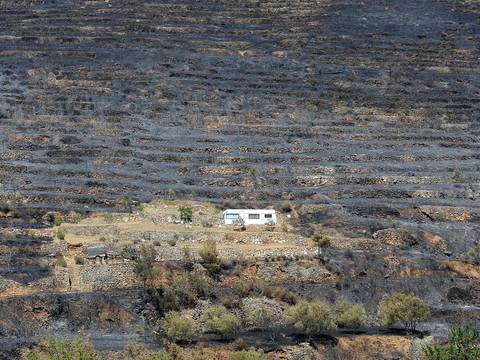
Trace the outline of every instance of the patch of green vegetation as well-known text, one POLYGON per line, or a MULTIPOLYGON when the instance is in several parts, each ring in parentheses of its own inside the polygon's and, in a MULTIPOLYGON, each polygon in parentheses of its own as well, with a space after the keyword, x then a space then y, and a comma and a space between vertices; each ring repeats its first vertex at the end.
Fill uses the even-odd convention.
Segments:
POLYGON ((235 351, 230 355, 230 359, 233 360, 264 360, 267 358, 262 350, 248 349, 250 350, 243 350, 235 351))
POLYGON ((65 233, 60 229, 58 229, 56 233, 56 237, 60 240, 63 240, 61 241, 65 240, 65 233))
POLYGON ((171 340, 181 342, 189 342, 193 340, 197 331, 196 324, 192 319, 185 316, 179 313, 180 312, 171 311, 166 314, 164 323, 163 328, 166 334, 171 340))
POLYGON ((315 302, 309 302, 302 300, 297 304, 289 308, 287 314, 287 318, 293 325, 296 330, 308 336, 313 336, 318 335, 325 331, 335 330, 336 326, 333 312, 327 304, 319 301, 315 302))
POLYGON ((359 328, 365 325, 367 321, 367 317, 365 309, 362 304, 353 304, 347 301, 340 301, 336 303, 336 311, 337 315, 336 320, 338 327, 343 328, 347 328, 354 329, 359 328))
POLYGON ((59 215, 55 215, 53 219, 53 225, 57 227, 61 225, 63 221, 62 217, 59 215))
POLYGON ((406 331, 415 331, 418 322, 427 320, 430 314, 428 306, 421 299, 410 293, 406 293, 396 292, 391 295, 381 302, 378 309, 378 316, 379 322, 383 325, 389 326, 400 323, 404 324, 406 331))
POLYGON ((187 223, 191 223, 193 219, 193 212, 192 207, 186 206, 182 206, 178 209, 180 217, 180 218, 183 222, 187 223))
POLYGON ((82 339, 78 340, 56 339, 50 339, 46 340, 41 340, 37 350, 29 351, 26 356, 27 360, 100 360, 100 357, 95 352, 93 345, 88 341, 82 339))
POLYGON ((239 319, 233 314, 228 311, 224 306, 218 305, 213 305, 207 309, 204 313, 202 317, 202 321, 207 331, 219 334, 225 337, 230 338, 237 334, 241 327, 241 323, 239 319))
POLYGON ((221 269, 220 265, 221 263, 221 258, 217 249, 216 242, 210 239, 203 243, 202 247, 200 248, 198 252, 201 259, 201 262, 209 272, 211 274, 217 274, 221 269))
POLYGON ((426 360, 471 360, 480 358, 480 333, 477 329, 455 326, 451 329, 451 333, 447 344, 439 344, 427 345, 422 348, 423 354, 426 360))
POLYGON ((311 238, 317 247, 326 247, 330 246, 331 242, 331 240, 327 235, 320 231, 317 231, 311 238))

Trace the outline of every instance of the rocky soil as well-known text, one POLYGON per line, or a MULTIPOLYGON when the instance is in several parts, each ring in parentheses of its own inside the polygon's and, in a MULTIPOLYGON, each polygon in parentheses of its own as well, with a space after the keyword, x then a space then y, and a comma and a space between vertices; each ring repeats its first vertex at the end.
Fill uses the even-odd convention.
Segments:
MULTIPOLYGON (((43 331, 60 334, 87 328, 101 335, 108 333, 98 322, 82 322, 65 309, 64 303, 88 307, 90 296, 124 304, 142 302, 128 280, 112 293, 111 278, 132 272, 124 263, 77 273, 95 292, 68 294, 68 276, 54 264, 56 255, 70 252, 51 230, 57 212, 73 220, 100 211, 127 211, 131 202, 147 202, 155 198, 201 200, 219 204, 228 200, 239 206, 277 206, 288 200, 295 206, 295 216, 290 221, 295 233, 277 236, 298 250, 289 263, 259 261, 256 276, 306 296, 335 300, 340 297, 362 302, 371 310, 384 294, 395 290, 412 291, 426 300, 436 315, 427 328, 440 337, 449 322, 468 321, 478 325, 480 300, 480 271, 467 254, 480 240, 480 47, 479 2, 466 0, 344 1, 319 0, 237 1, 21 1, 0 1, 0 295, 5 295, 0 310, 0 331, 12 348, 43 331), (321 265, 300 266, 294 256, 308 253, 305 240, 321 223, 332 235, 332 247, 324 251, 321 265), (49 319, 41 331, 24 329, 10 314, 29 314, 21 306, 30 306, 32 313, 49 319)), ((111 235, 127 242, 143 236, 146 241, 168 241, 177 231, 149 231, 132 229, 111 235)), ((256 244, 280 242, 264 232, 253 239, 216 239, 222 241, 256 244)), ((133 335, 133 327, 144 320, 129 304, 125 332, 133 335)), ((174 261, 182 252, 165 245, 164 257, 174 261)), ((345 354, 358 345, 355 339, 340 343, 345 354)), ((204 229, 188 239, 200 242, 207 236, 204 229)), ((81 232, 65 229, 72 237, 89 235, 81 232)), ((264 260, 266 254, 257 251, 254 256, 264 260)), ((108 226, 101 226, 105 235, 111 234, 108 226)), ((100 232, 90 227, 93 238, 100 232)), ((164 223, 161 213, 155 221, 164 223)))

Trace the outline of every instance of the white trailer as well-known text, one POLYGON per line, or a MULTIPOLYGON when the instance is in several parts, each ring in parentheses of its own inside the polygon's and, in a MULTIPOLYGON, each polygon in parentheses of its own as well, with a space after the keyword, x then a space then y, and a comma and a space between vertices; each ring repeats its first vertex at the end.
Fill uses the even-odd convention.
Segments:
POLYGON ((223 212, 223 220, 224 224, 229 225, 236 224, 238 220, 242 219, 245 225, 258 225, 273 224, 277 224, 276 214, 275 210, 267 209, 228 209, 223 212))

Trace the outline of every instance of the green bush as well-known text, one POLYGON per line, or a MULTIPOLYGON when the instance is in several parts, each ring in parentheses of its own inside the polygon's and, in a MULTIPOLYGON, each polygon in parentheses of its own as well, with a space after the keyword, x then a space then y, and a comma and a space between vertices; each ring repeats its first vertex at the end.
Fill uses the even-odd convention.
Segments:
POLYGON ((417 323, 428 319, 429 315, 429 310, 427 305, 420 299, 413 294, 397 292, 391 295, 386 299, 381 302, 378 308, 378 319, 382 325, 390 326, 394 324, 402 323, 407 331, 415 331, 417 323))
POLYGON ((214 240, 209 239, 205 242, 204 242, 202 246, 199 250, 198 252, 203 264, 220 264, 221 260, 214 240))
POLYGON ((104 212, 106 213, 103 213, 103 217, 105 222, 109 223, 113 222, 114 218, 112 213, 108 212, 104 212))
POLYGON ((178 274, 169 275, 168 284, 163 287, 163 293, 159 300, 158 308, 167 310, 180 310, 181 308, 194 306, 197 303, 198 299, 205 299, 210 295, 211 287, 211 282, 209 278, 203 275, 195 273, 182 273, 178 274))
POLYGON ((477 329, 458 327, 460 326, 454 326, 451 331, 448 343, 443 345, 427 345, 422 348, 423 353, 426 360, 469 360, 480 359, 480 333, 477 329))
POLYGON ((63 241, 64 239, 65 241, 65 233, 60 229, 59 228, 56 234, 56 235, 58 239, 63 241))
POLYGON ((275 320, 275 314, 274 310, 270 304, 266 303, 261 303, 253 308, 247 309, 245 313, 245 323, 256 328, 265 328, 272 324, 275 320))
POLYGON ((191 207, 187 206, 182 206, 178 209, 180 217, 180 218, 183 222, 187 223, 191 223, 193 219, 193 211, 191 207))
POLYGON ((131 212, 133 204, 133 200, 128 196, 126 195, 117 201, 119 206, 123 207, 124 210, 128 212, 131 212))
POLYGON ((169 338, 174 341, 184 342, 188 342, 192 341, 195 337, 196 331, 196 325, 194 321, 190 318, 184 316, 177 312, 171 311, 166 314, 163 329, 169 338))
POLYGON ((256 350, 252 348, 253 349, 245 350, 235 351, 231 353, 230 359, 233 360, 264 360, 267 358, 262 350, 256 350))
POLYGON ((40 341, 38 349, 30 351, 26 356, 27 360, 99 360, 100 358, 96 354, 92 344, 88 341, 81 339, 68 340, 66 339, 50 339, 40 341))
POLYGON ((145 288, 149 282, 150 284, 157 275, 154 267, 156 252, 152 245, 143 245, 140 250, 138 254, 136 254, 134 258, 135 264, 134 270, 137 276, 143 283, 145 288))
POLYGON ((359 328, 365 325, 367 318, 366 312, 364 306, 361 304, 353 304, 347 301, 340 301, 336 303, 337 320, 336 320, 338 327, 343 328, 349 328, 354 329, 359 328))
POLYGON ((227 310, 224 306, 219 305, 215 305, 208 308, 204 313, 202 317, 202 321, 204 324, 207 331, 219 334, 225 336, 230 337, 236 334, 240 330, 241 326, 241 322, 236 316, 229 312, 227 310))
POLYGON ((55 215, 53 221, 54 226, 58 226, 57 227, 61 225, 63 220, 62 221, 62 217, 59 215, 55 215))
POLYGON ((330 246, 331 242, 330 238, 326 235, 321 232, 316 232, 311 238, 315 245, 319 247, 326 247, 330 246))
POLYGON ((292 323, 295 329, 308 336, 313 336, 318 335, 325 331, 334 330, 336 327, 333 314, 329 306, 321 301, 310 303, 304 300, 303 300, 288 309, 287 316, 288 320, 292 323))

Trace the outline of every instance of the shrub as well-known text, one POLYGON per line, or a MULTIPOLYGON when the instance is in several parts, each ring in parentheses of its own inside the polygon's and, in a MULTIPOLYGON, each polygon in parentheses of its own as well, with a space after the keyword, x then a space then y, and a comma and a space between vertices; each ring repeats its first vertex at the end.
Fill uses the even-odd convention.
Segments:
POLYGON ((129 196, 125 195, 125 196, 118 200, 118 205, 122 206, 125 211, 130 212, 131 212, 133 203, 133 201, 129 196))
POLYGON ((415 331, 418 322, 426 320, 429 316, 429 310, 427 305, 420 299, 413 294, 397 292, 391 295, 386 299, 381 302, 378 308, 378 318, 381 324, 388 326, 399 323, 403 323, 407 331, 415 331))
POLYGON ((26 356, 27 360, 99 360, 100 358, 96 354, 92 344, 88 341, 81 339, 68 340, 66 339, 50 339, 48 340, 41 340, 37 350, 30 351, 26 356))
POLYGON ((480 358, 480 333, 477 329, 458 327, 460 326, 454 326, 451 330, 451 334, 448 343, 443 345, 427 345, 422 348, 422 350, 426 360, 471 360, 480 358))
POLYGON ((168 280, 168 284, 163 287, 163 292, 158 304, 160 309, 171 310, 179 310, 184 307, 189 307, 194 306, 199 298, 206 298, 210 295, 211 287, 210 281, 207 277, 200 274, 192 273, 182 273, 175 275, 171 275, 168 280))
POLYGON ((275 314, 274 310, 271 305, 267 303, 262 303, 264 304, 259 304, 253 308, 247 309, 245 316, 245 321, 247 324, 259 329, 265 328, 272 324, 275 320, 275 314))
POLYGON ((180 218, 183 222, 187 223, 191 223, 193 219, 193 211, 191 207, 187 206, 182 206, 178 209, 180 217, 180 218))
POLYGON ((64 257, 62 256, 64 255, 61 255, 57 257, 56 262, 56 266, 63 267, 67 267, 67 264, 64 257))
POLYGON ((109 223, 113 222, 113 214, 109 212, 105 212, 104 214, 103 212, 103 218, 105 222, 109 223))
POLYGON ((143 283, 144 287, 146 287, 147 283, 152 281, 157 275, 154 268, 154 264, 156 255, 156 252, 153 246, 142 245, 139 253, 134 257, 135 265, 134 270, 137 276, 143 283))
POLYGON ((167 241, 168 244, 173 247, 176 246, 177 241, 177 237, 174 236, 173 238, 169 238, 167 241))
POLYGON ((53 219, 53 222, 54 226, 58 226, 57 227, 61 225, 62 223, 62 217, 59 215, 55 215, 53 219))
POLYGON ((296 330, 299 331, 308 336, 314 336, 326 331, 334 330, 336 326, 334 321, 334 317, 330 308, 327 304, 319 301, 310 303, 304 300, 293 306, 288 310, 287 315, 288 320, 292 323, 296 330))
POLYGON ((195 265, 195 260, 194 256, 191 251, 189 247, 184 247, 183 250, 183 258, 184 266, 187 271, 191 271, 193 268, 194 263, 195 265))
POLYGON ((202 317, 202 321, 204 324, 207 331, 219 334, 225 336, 230 337, 237 333, 240 329, 241 325, 240 320, 233 314, 228 312, 226 308, 220 305, 213 305, 207 309, 204 313, 202 317))
POLYGON ((216 245, 215 241, 208 239, 202 246, 199 251, 199 254, 201 258, 203 263, 220 263, 220 259, 218 251, 216 245))
POLYGON ((330 246, 331 242, 330 238, 328 236, 321 232, 316 232, 311 238, 315 245, 319 247, 325 247, 330 246))
POLYGON ((279 299, 289 304, 296 304, 298 301, 298 297, 294 292, 285 290, 280 288, 278 288, 272 291, 272 297, 279 299))
POLYGON ((83 265, 85 264, 85 260, 83 256, 75 256, 74 261, 75 259, 75 264, 79 265, 83 265))
POLYGON ((231 353, 230 359, 233 360, 262 360, 266 359, 264 352, 261 350, 249 349, 251 350, 245 350, 235 351, 231 353))
POLYGON ((138 204, 137 209, 140 213, 143 213, 145 209, 145 207, 143 203, 139 203, 141 204, 138 204))
POLYGON ((184 316, 177 312, 171 311, 166 314, 163 329, 169 338, 174 341, 185 342, 189 342, 193 340, 197 331, 195 322, 190 318, 184 316))
POLYGON ((62 241, 65 240, 65 233, 60 229, 59 228, 56 234, 57 238, 62 241))
POLYGON ((480 265, 480 244, 479 244, 470 249, 470 250, 467 255, 468 261, 476 265, 480 265))
POLYGON ((367 317, 364 306, 361 304, 353 304, 347 301, 340 301, 336 303, 337 320, 336 318, 337 325, 341 328, 348 328, 355 329, 364 326, 367 320, 367 317))

